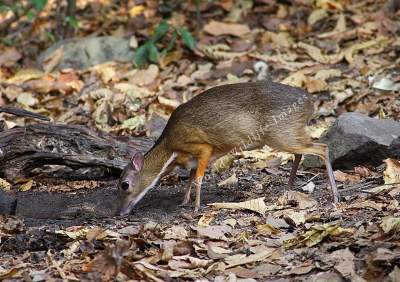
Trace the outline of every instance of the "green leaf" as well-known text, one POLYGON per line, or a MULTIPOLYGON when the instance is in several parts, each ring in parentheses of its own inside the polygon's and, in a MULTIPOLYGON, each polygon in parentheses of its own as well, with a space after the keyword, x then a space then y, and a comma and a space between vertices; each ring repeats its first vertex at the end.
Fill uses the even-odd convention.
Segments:
POLYGON ((192 35, 187 29, 186 27, 177 28, 180 35, 182 38, 183 42, 188 48, 194 50, 196 46, 196 42, 192 35))
POLYGON ((158 50, 154 43, 151 41, 145 44, 148 44, 147 51, 148 49, 148 57, 150 61, 156 63, 158 62, 159 54, 158 50))
POLYGON ((47 0, 30 0, 30 1, 35 9, 39 11, 40 10, 41 10, 46 6, 47 2, 47 0))
POLYGON ((28 11, 26 15, 29 21, 33 21, 34 17, 35 17, 35 13, 31 10, 29 11, 28 11))
POLYGON ((161 21, 159 25, 155 28, 154 34, 151 39, 154 43, 155 42, 162 38, 168 31, 170 27, 169 23, 164 20, 162 21, 161 21))
POLYGON ((165 54, 172 50, 172 48, 173 48, 177 38, 177 32, 176 30, 172 33, 172 37, 168 44, 166 48, 163 49, 162 53, 165 54))
POLYGON ((139 67, 143 66, 147 61, 148 51, 148 44, 146 43, 136 49, 134 56, 134 60, 136 65, 139 67))
POLYGON ((67 16, 65 19, 66 22, 71 26, 76 29, 77 29, 79 25, 77 20, 76 17, 72 16, 67 16))

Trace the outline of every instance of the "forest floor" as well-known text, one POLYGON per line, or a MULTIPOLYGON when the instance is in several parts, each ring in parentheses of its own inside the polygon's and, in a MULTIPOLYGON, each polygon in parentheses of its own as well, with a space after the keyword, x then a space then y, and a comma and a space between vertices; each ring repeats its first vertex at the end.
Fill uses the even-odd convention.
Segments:
MULTIPOLYGON (((50 0, 40 13, 18 18, 0 39, 0 107, 11 105, 45 115, 57 124, 80 125, 115 136, 158 137, 175 108, 206 89, 223 84, 269 79, 308 90, 315 100, 315 114, 309 125, 313 139, 319 139, 342 113, 355 111, 377 119, 400 120, 400 8, 399 1, 298 0, 288 1, 253 0, 231 1, 198 1, 77 1, 75 43, 48 49, 61 38, 60 13, 66 8, 57 1, 50 0), (116 61, 100 63, 96 59, 113 57, 116 61), (132 49, 143 56, 132 57, 132 49), (181 26, 191 32, 191 38, 181 26), (47 49, 45 56, 38 56, 47 49)), ((71 175, 59 173, 56 178, 45 178, 47 171, 57 172, 60 166, 34 168, 21 178, 0 171, 0 191, 18 197, 15 215, 0 215, 0 281, 240 281, 400 281, 400 161, 390 159, 376 165, 361 162, 352 169, 334 171, 343 201, 333 205, 324 170, 302 168, 297 177, 295 191, 286 190, 293 155, 265 149, 233 155, 232 164, 219 173, 208 171, 202 190, 202 209, 195 213, 192 206, 180 207, 186 178, 183 172, 174 173, 146 195, 128 217, 114 216, 117 178, 106 175, 102 181, 80 171, 87 178, 71 180, 71 175)), ((38 121, 0 114, 0 128, 3 132, 18 126, 22 127, 38 121)), ((9 15, 0 11, 0 22, 9 15)), ((6 160, 1 159, 0 168, 4 169, 6 160)))

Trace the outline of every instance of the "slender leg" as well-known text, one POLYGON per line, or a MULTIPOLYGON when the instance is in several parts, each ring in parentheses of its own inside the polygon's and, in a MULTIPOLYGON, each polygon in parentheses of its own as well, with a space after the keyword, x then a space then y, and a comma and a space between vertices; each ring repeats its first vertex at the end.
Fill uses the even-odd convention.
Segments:
POLYGON ((339 195, 335 181, 333 172, 329 157, 329 150, 326 144, 318 143, 313 143, 311 146, 303 149, 296 150, 296 153, 301 154, 311 154, 316 155, 322 158, 324 161, 326 168, 329 180, 329 184, 330 184, 335 203, 339 203, 340 199, 339 195))
POLYGON ((196 192, 195 205, 195 212, 196 210, 197 212, 200 207, 200 199, 202 180, 208 165, 210 159, 212 155, 212 147, 208 145, 199 145, 199 149, 200 149, 198 156, 197 155, 198 161, 198 166, 196 170, 195 179, 196 192))
POLYGON ((325 149, 325 159, 324 157, 325 164, 327 171, 331 188, 334 198, 334 202, 337 203, 340 201, 340 197, 338 192, 334 176, 332 167, 330 161, 329 154, 329 150, 327 146, 325 149))
POLYGON ((196 169, 192 168, 190 171, 190 173, 188 181, 185 189, 183 203, 182 201, 182 205, 187 205, 189 203, 191 194, 191 189, 192 183, 195 177, 196 173, 196 169))
POLYGON ((294 187, 294 181, 302 156, 301 154, 295 154, 295 157, 290 174, 289 181, 288 180, 288 185, 289 189, 293 189, 294 187))

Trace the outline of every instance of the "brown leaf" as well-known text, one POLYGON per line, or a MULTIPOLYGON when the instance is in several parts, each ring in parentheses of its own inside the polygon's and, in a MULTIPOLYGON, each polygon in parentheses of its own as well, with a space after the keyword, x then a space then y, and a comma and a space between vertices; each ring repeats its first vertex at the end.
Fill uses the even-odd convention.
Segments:
POLYGON ((282 266, 274 264, 267 263, 263 263, 255 267, 253 270, 257 273, 263 276, 269 276, 277 274, 282 268, 282 266))
POLYGON ((244 24, 237 24, 220 22, 213 20, 212 19, 209 23, 204 26, 204 31, 214 36, 225 35, 231 35, 235 36, 240 37, 250 32, 250 30, 248 26, 244 24))
POLYGON ((210 223, 214 220, 216 213, 217 212, 208 212, 204 214, 203 214, 201 218, 200 218, 198 222, 198 226, 203 227, 209 226, 210 223))
POLYGON ((227 241, 225 234, 229 233, 233 230, 230 226, 224 225, 215 225, 217 226, 200 227, 196 227, 192 228, 197 231, 198 236, 212 239, 223 240, 227 241))
POLYGON ((184 239, 188 237, 188 232, 183 226, 179 226, 173 226, 164 231, 164 239, 168 240, 171 239, 184 239))
POLYGON ((305 211, 298 211, 298 212, 291 210, 290 210, 285 213, 284 217, 288 223, 293 225, 296 226, 300 225, 305 223, 306 219, 305 217, 306 213, 305 211))
POLYGON ((31 189, 34 183, 34 182, 31 178, 30 180, 20 186, 19 189, 21 191, 27 191, 31 189))
POLYGON ((353 44, 344 50, 344 56, 348 63, 353 63, 353 54, 361 50, 378 46, 386 45, 388 42, 388 38, 382 36, 375 39, 366 42, 353 44))
POLYGON ((96 226, 89 230, 86 234, 86 239, 89 241, 91 241, 95 239, 97 240, 105 238, 107 235, 104 229, 100 227, 96 226))
POLYGON ((64 55, 64 46, 61 46, 47 56, 43 61, 43 68, 45 72, 45 73, 49 73, 53 71, 58 65, 61 61, 64 55))
POLYGON ((207 242, 207 254, 209 258, 214 259, 219 259, 227 257, 231 252, 231 251, 222 247, 220 247, 221 243, 219 242, 214 242, 211 241, 207 242))
POLYGON ((230 268, 235 266, 242 265, 259 261, 262 261, 271 256, 276 249, 274 248, 270 248, 265 250, 264 250, 255 254, 248 255, 248 256, 244 254, 240 254, 227 257, 223 260, 228 264, 227 268, 230 268))
POLYGON ((369 176, 372 175, 372 171, 366 167, 364 166, 358 166, 354 167, 354 170, 356 174, 360 175, 360 177, 364 178, 369 176))
POLYGON ((387 234, 390 233, 400 234, 400 219, 399 217, 387 216, 382 219, 382 224, 381 222, 380 226, 384 232, 385 233, 387 234))
POLYGON ((217 182, 217 186, 222 187, 226 187, 234 185, 238 183, 238 179, 235 173, 233 174, 229 177, 227 179, 223 180, 218 183, 217 182))
POLYGON ((1 269, 0 272, 0 279, 1 281, 6 280, 8 280, 17 276, 20 276, 20 273, 24 270, 26 270, 29 265, 28 263, 22 263, 10 269, 1 269))
POLYGON ((256 272, 252 270, 239 266, 227 270, 227 273, 234 273, 237 277, 244 278, 260 278, 260 275, 256 272))
POLYGON ((32 93, 28 92, 22 92, 17 98, 17 102, 25 107, 29 107, 33 106, 38 103, 38 100, 34 97, 32 93))
POLYGON ((383 176, 385 184, 396 184, 400 183, 400 163, 398 160, 392 159, 391 160, 390 158, 383 161, 386 163, 386 168, 384 172, 383 171, 383 176))
POLYGON ((297 266, 293 267, 290 271, 284 273, 284 275, 299 275, 306 274, 313 270, 315 267, 314 265, 306 264, 304 265, 297 266))
POLYGON ((261 224, 256 226, 258 234, 265 235, 275 235, 280 233, 281 231, 278 229, 269 224, 261 224))
POLYGON ((22 58, 22 57, 21 53, 17 51, 13 46, 12 48, 8 48, 0 53, 0 68, 1 66, 8 67, 12 67, 18 60, 22 58))
POLYGON ((298 42, 298 47, 304 49, 309 56, 316 61, 325 64, 335 64, 339 62, 343 59, 344 55, 345 54, 341 53, 330 55, 324 55, 321 50, 317 47, 301 42, 299 44, 298 42))
POLYGON ((385 205, 381 203, 377 203, 373 201, 369 200, 362 200, 362 202, 350 204, 347 208, 368 208, 373 209, 379 211, 381 211, 385 205))
POLYGON ((328 256, 331 258, 334 262, 335 260, 335 266, 334 268, 346 278, 350 278, 354 276, 356 274, 355 271, 355 265, 354 260, 355 258, 352 252, 347 248, 335 251, 328 256))
POLYGON ((317 205, 317 202, 308 195, 300 192, 294 191, 288 191, 284 193, 284 195, 278 198, 278 204, 283 205, 288 205, 292 203, 296 204, 300 209, 305 209, 313 207, 317 205))
POLYGON ((259 198, 243 202, 233 203, 218 203, 208 204, 216 208, 238 209, 243 210, 250 210, 261 214, 264 215, 267 209, 267 208, 264 201, 265 197, 259 198))
POLYGON ((181 241, 181 240, 177 242, 173 249, 173 255, 176 256, 190 255, 194 253, 193 243, 188 241, 181 241))
POLYGON ((15 84, 21 84, 25 82, 33 79, 37 79, 43 77, 44 73, 42 71, 35 69, 21 69, 13 76, 7 80, 8 83, 15 84))
POLYGON ((4 179, 0 178, 0 189, 4 190, 5 191, 10 191, 11 187, 11 184, 4 179))
POLYGON ((139 86, 146 86, 154 83, 157 78, 159 75, 159 69, 157 65, 152 64, 146 69, 139 70, 130 78, 129 82, 139 86))
POLYGON ((360 181, 360 176, 358 175, 353 175, 343 172, 339 170, 335 170, 337 171, 334 171, 334 175, 335 179, 336 180, 340 182, 344 182, 351 183, 351 184, 356 183, 360 181))

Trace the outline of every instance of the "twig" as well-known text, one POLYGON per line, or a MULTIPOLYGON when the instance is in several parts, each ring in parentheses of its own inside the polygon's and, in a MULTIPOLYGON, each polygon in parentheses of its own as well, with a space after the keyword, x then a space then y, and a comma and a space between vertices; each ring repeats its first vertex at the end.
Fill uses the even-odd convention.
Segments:
POLYGON ((2 112, 18 116, 20 116, 34 118, 46 121, 50 121, 50 119, 48 117, 22 109, 11 107, 0 107, 0 113, 2 112))

